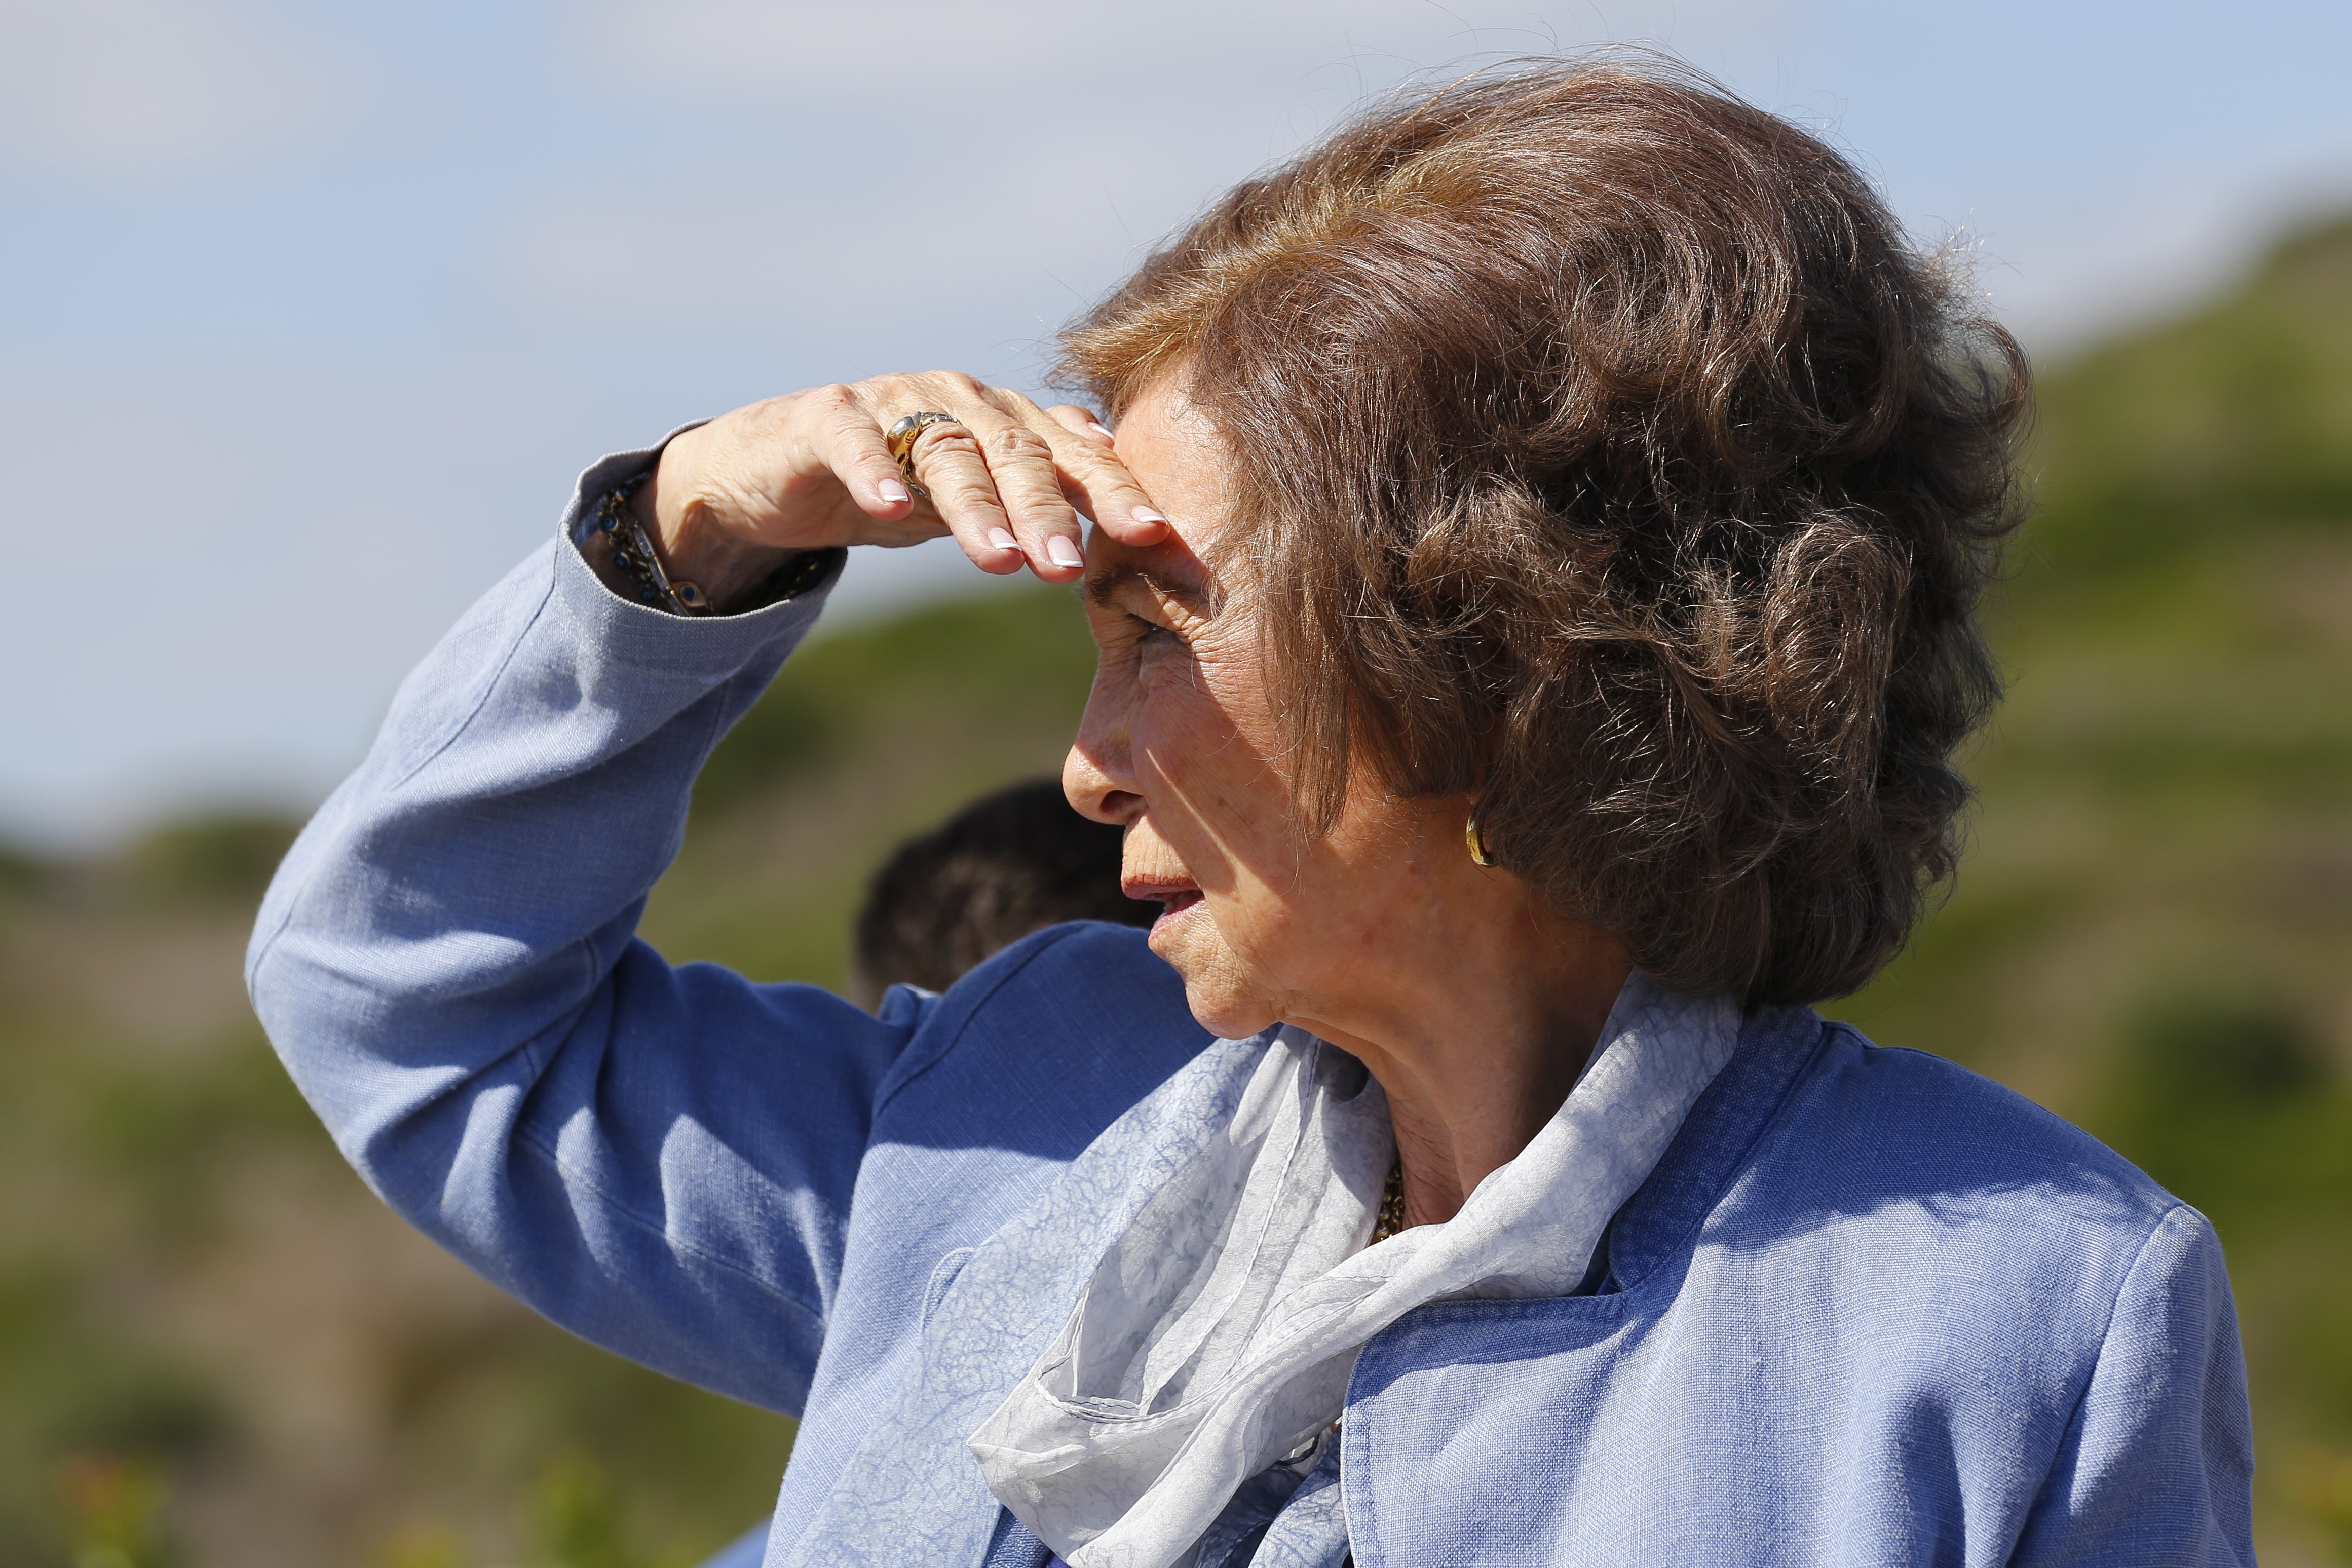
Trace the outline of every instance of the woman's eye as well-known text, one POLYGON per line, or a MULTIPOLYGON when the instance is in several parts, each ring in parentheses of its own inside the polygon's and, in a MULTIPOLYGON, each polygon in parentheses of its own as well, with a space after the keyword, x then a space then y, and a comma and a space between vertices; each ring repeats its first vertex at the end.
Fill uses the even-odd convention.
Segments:
POLYGON ((1139 616, 1130 616, 1137 643, 1142 646, 1167 645, 1181 645, 1183 640, 1172 629, 1147 620, 1139 616))

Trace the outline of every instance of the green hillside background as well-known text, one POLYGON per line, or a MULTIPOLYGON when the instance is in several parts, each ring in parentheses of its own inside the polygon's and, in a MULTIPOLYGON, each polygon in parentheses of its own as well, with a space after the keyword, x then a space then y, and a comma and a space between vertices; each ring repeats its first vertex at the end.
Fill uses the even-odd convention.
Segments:
MULTIPOLYGON (((2034 460, 2042 500, 1991 618, 2013 695, 1971 764, 1983 795, 1961 883, 1910 952, 1865 993, 1834 1009, 1885 1042, 1928 1048, 1998 1078, 2101 1134, 2212 1218, 2230 1252, 2256 1396, 2261 1549, 2273 1565, 2352 1563, 2352 222, 2295 235, 2224 298, 2043 371, 2034 460)), ((0 855, 0 1568, 683 1568, 765 1513, 791 1443, 790 1424, 627 1367, 536 1321, 408 1233, 350 1175, 278 1071, 243 1003, 237 967, 251 906, 289 832, 281 822, 207 819, 170 828, 104 862, 59 865, 0 855)), ((759 976, 838 983, 862 878, 889 846, 984 788, 1056 768, 1092 667, 1076 602, 1041 589, 929 609, 825 635, 803 653, 711 764, 682 858, 652 899, 647 933, 673 958, 713 957, 759 976)))

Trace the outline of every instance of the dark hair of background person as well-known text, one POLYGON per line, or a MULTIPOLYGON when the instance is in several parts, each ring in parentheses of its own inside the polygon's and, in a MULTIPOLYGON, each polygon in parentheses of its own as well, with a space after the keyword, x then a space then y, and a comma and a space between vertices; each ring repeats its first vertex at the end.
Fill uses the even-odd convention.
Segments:
POLYGON ((1066 921, 1086 919, 1147 926, 1160 915, 1160 904, 1127 899, 1119 890, 1122 830, 1083 818, 1070 806, 1057 780, 1039 779, 1015 785, 972 801, 935 828, 901 844, 876 872, 856 925, 852 998, 871 1010, 889 986, 904 983, 940 992, 984 959, 1034 931, 1066 921))
POLYGON ((1257 584, 1298 794, 1314 823, 1336 818, 1353 762, 1405 796, 1469 795, 1489 849, 1555 905, 1619 934, 1639 967, 1669 988, 1742 992, 1751 1003, 1808 1002, 1855 990, 1902 947, 1930 891, 1952 873, 1968 786, 1949 758, 1998 700, 1999 681, 1973 614, 2023 507, 2011 468, 2029 405, 2024 358, 1943 257, 1915 252, 1867 180, 1824 142, 1670 61, 1619 52, 1490 72, 1380 106, 1300 160, 1232 191, 1065 334, 1059 377, 1118 414, 1164 376, 1227 444, 1236 470, 1234 529, 1215 561, 1257 584))

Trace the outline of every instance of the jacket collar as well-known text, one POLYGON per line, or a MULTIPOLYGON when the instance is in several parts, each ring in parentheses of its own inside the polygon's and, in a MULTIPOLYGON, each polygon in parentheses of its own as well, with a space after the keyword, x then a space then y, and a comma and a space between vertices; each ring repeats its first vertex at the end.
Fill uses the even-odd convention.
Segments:
POLYGON ((1806 1070, 1826 1042, 1830 1029, 1810 1007, 1759 1009, 1743 1021, 1740 1042, 1730 1061, 1697 1101, 1652 1173, 1619 1212, 1607 1231, 1608 1264, 1602 1291, 1629 1288, 1679 1251, 1719 1200, 1806 1075, 1806 1070))
MULTIPOLYGON (((871 1430, 784 1564, 979 1564, 986 1555, 1001 1513, 965 1444, 1065 1324, 1102 1252, 1177 1168, 1228 1123, 1266 1042, 1218 1040, 1106 1131, 1030 1208, 979 1246, 947 1255, 933 1274, 922 1312, 920 1369, 871 1430)), ((1610 1275, 1616 1285, 1635 1283, 1676 1250, 1706 1216, 1801 1081, 1829 1031, 1811 1009, 1765 1009, 1747 1018, 1735 1055, 1696 1102, 1657 1166, 1610 1227, 1610 1275)))
POLYGON ((1105 1249, 1132 1223, 1136 1211, 1229 1122, 1268 1040, 1218 1040, 1119 1119, 1063 1172, 1037 1202, 979 1246, 943 1257, 926 1292, 919 1370, 866 1435, 832 1494, 783 1563, 828 1568, 842 1564, 978 1564, 988 1551, 1001 1506, 983 1482, 965 1442, 1047 1348, 1064 1325, 1105 1249))

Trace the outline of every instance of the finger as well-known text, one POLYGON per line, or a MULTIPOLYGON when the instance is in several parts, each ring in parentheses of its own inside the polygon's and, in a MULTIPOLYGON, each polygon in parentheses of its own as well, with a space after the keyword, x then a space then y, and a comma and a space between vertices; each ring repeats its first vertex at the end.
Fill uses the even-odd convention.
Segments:
POLYGON ((1108 446, 1115 441, 1111 431, 1104 425, 1093 412, 1077 405, 1061 404, 1045 410, 1046 415, 1078 435, 1108 446))
POLYGON ((1068 404, 1045 411, 1015 394, 1006 393, 1003 400, 1026 414, 1028 423, 1049 439, 1070 497, 1112 538, 1125 544, 1145 546, 1159 542, 1168 535, 1168 522, 1113 451, 1112 437, 1087 411, 1068 404))
MULTIPOLYGON (((972 408, 967 420, 988 464, 991 479, 1034 571, 1047 580, 1065 581, 1076 578, 1083 567, 1083 523, 1065 489, 1064 476, 1052 441, 1034 423, 1008 413, 991 397, 972 408)), ((1060 432, 1061 441, 1075 442, 1069 433, 1060 432)))
POLYGON ((1031 559, 1013 528, 978 439, 956 409, 943 408, 940 412, 959 413, 957 423, 931 424, 919 434, 909 454, 912 470, 929 496, 929 503, 976 567, 996 575, 1018 571, 1031 559))
POLYGON ((849 387, 836 384, 821 390, 816 395, 824 400, 827 465, 859 507, 871 516, 896 520, 908 517, 914 509, 914 498, 890 451, 884 431, 849 387))

